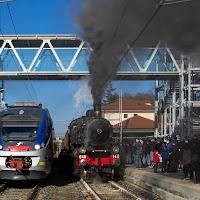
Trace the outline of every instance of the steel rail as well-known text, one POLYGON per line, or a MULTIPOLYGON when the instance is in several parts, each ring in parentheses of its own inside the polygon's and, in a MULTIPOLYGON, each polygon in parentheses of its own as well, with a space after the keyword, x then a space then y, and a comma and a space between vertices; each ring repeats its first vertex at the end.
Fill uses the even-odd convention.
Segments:
POLYGON ((4 191, 5 190, 7 186, 6 187, 6 183, 2 184, 0 186, 0 193, 4 191))
POLYGON ((136 200, 142 200, 142 199, 138 197, 124 188, 112 181, 109 181, 110 184, 115 188, 119 190, 123 193, 135 199, 136 200))
POLYGON ((80 181, 90 194, 97 200, 101 200, 101 199, 91 187, 82 179, 80 181))
POLYGON ((38 192, 40 187, 39 184, 37 185, 29 192, 27 196, 27 200, 34 200, 38 192))

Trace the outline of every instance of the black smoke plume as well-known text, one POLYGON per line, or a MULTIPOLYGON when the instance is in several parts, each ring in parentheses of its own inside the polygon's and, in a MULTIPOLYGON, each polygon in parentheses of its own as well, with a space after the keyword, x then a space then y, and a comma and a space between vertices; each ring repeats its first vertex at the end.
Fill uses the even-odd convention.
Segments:
MULTIPOLYGON (((75 18, 75 24, 79 26, 84 40, 88 43, 92 50, 88 64, 90 73, 90 79, 89 84, 93 96, 94 104, 100 104, 107 84, 114 78, 119 68, 119 61, 127 49, 127 44, 131 44, 135 39, 156 10, 157 6, 160 2, 159 0, 84 0, 83 3, 82 8, 75 18)), ((200 17, 199 13, 200 7, 200 3, 198 0, 194 0, 190 2, 168 5, 164 5, 138 40, 134 47, 155 47, 156 43, 161 40, 163 44, 176 48, 184 52, 188 53, 198 48, 200 44, 200 17)))

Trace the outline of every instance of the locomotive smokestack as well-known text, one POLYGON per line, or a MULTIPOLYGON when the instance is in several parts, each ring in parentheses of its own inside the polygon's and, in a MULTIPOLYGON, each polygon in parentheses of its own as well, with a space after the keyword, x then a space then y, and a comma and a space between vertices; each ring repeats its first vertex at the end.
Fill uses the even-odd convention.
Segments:
POLYGON ((99 103, 98 105, 94 105, 94 116, 97 117, 101 117, 101 106, 99 103))

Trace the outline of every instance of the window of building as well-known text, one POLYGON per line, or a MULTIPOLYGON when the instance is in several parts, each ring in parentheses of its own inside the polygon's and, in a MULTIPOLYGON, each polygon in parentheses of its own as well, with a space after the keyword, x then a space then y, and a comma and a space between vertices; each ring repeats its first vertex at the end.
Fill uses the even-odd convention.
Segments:
POLYGON ((128 118, 128 114, 124 114, 124 118, 128 118))

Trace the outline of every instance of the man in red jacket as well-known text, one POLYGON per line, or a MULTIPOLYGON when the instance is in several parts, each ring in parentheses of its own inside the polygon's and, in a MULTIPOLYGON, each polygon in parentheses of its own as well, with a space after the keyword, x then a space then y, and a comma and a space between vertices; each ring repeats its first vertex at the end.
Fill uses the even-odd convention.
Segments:
POLYGON ((157 168, 158 170, 158 165, 160 161, 159 159, 158 152, 157 150, 154 150, 153 160, 154 164, 154 173, 158 173, 157 168))

